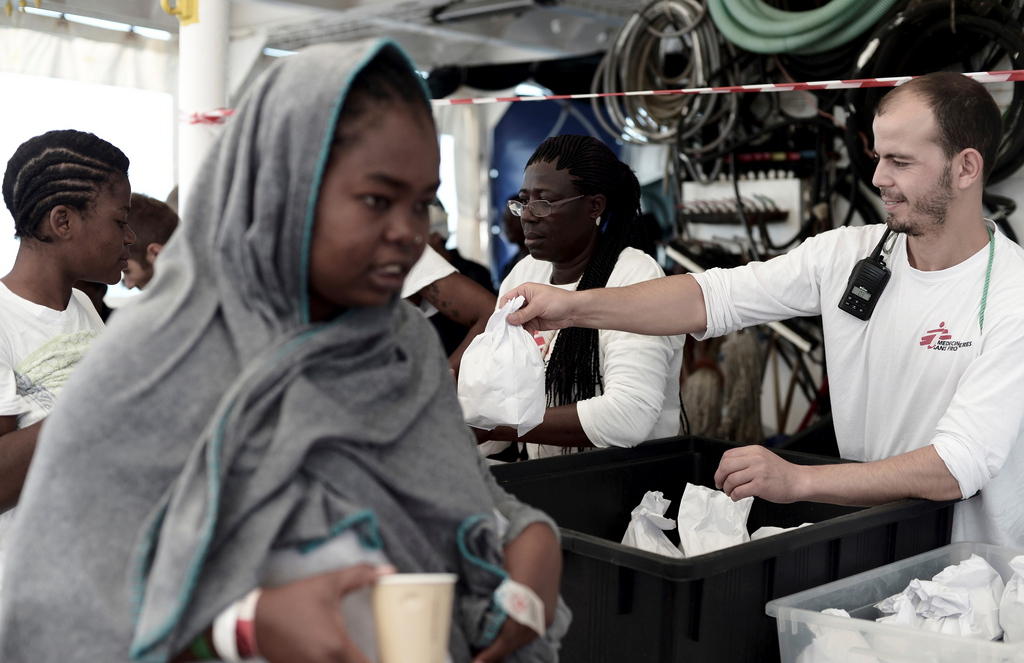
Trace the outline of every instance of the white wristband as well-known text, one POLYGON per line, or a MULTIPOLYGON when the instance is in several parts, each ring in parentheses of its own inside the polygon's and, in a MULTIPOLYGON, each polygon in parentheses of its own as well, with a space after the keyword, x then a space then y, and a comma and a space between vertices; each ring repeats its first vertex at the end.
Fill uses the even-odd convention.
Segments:
POLYGON ((253 590, 242 599, 234 604, 238 607, 237 621, 254 621, 257 604, 262 592, 261 589, 258 588, 253 590))
POLYGON ((261 588, 256 588, 240 601, 236 603, 237 611, 236 633, 240 658, 253 658, 258 657, 258 645, 256 641, 255 624, 255 616, 257 605, 261 595, 261 588))
POLYGON ((515 621, 533 630, 539 635, 543 635, 545 631, 545 614, 543 602, 531 588, 507 577, 494 592, 496 601, 515 621))
POLYGON ((242 663, 238 652, 236 630, 236 625, 238 617, 238 607, 240 602, 235 602, 230 605, 215 618, 212 628, 212 640, 217 655, 224 661, 231 663, 242 663))

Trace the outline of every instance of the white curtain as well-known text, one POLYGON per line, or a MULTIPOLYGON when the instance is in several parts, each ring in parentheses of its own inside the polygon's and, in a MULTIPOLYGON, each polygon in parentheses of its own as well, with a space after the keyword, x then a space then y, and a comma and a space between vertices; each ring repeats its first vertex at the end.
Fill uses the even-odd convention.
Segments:
MULTIPOLYGON (((443 106, 435 109, 434 114, 438 132, 452 135, 454 139, 456 190, 458 198, 456 244, 462 256, 489 266, 489 172, 494 128, 507 109, 508 104, 499 104, 443 106)), ((470 88, 461 87, 449 97, 458 98, 481 96, 481 91, 470 88)), ((488 96, 499 96, 504 93, 486 92, 488 96)))
POLYGON ((176 85, 177 42, 142 37, 133 33, 101 29, 60 20, 17 12, 9 21, 0 21, 0 71, 19 74, 60 78, 89 83, 136 88, 174 94, 176 85))

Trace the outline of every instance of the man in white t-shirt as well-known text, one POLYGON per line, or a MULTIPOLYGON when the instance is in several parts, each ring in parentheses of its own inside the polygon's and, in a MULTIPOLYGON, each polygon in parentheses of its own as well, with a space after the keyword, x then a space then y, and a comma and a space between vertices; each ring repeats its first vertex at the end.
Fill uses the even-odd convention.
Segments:
POLYGON ((3 198, 13 217, 20 244, 13 269, 0 280, 0 511, 0 553, 5 544, 4 531, 25 480, 41 425, 58 400, 61 389, 91 341, 104 326, 87 295, 71 287, 77 280, 116 284, 127 262, 128 248, 136 238, 127 223, 130 190, 127 174, 129 160, 119 149, 91 134, 69 130, 49 132, 23 143, 8 162, 3 181, 3 198))
POLYGON ((571 293, 530 283, 505 296, 525 295, 529 304, 508 321, 535 330, 575 325, 656 334, 692 333, 702 338, 769 321, 821 314, 836 431, 842 456, 867 462, 813 467, 792 465, 759 445, 726 452, 714 480, 734 500, 753 495, 778 502, 810 500, 844 504, 876 504, 907 497, 939 500, 975 497, 956 506, 953 535, 956 540, 976 540, 1017 547, 1024 546, 1024 336, 1024 252, 981 216, 984 179, 993 167, 1001 134, 999 109, 981 84, 955 73, 935 73, 912 81, 883 97, 874 121, 875 148, 879 160, 873 182, 880 190, 894 244, 884 257, 892 276, 884 292, 857 291, 878 303, 867 321, 839 308, 855 264, 882 244, 883 226, 843 228, 816 236, 785 256, 733 269, 664 278, 624 288, 571 293))

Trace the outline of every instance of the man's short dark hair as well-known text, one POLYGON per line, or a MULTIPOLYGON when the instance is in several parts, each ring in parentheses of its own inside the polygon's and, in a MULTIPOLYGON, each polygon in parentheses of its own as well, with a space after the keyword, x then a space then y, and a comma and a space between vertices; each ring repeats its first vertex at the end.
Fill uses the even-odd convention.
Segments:
POLYGON ((136 242, 129 247, 130 254, 133 259, 144 265, 149 264, 146 255, 147 247, 152 243, 165 244, 170 238, 177 226, 179 221, 177 214, 166 204, 156 199, 140 193, 132 193, 128 221, 129 225, 137 236, 136 242))
POLYGON ((960 74, 952 72, 935 72, 914 79, 892 90, 882 98, 876 109, 876 115, 883 115, 893 101, 907 94, 913 93, 923 99, 935 116, 938 127, 938 135, 936 140, 948 159, 966 148, 976 149, 983 157, 983 177, 986 181, 994 168, 1002 134, 1002 122, 999 108, 983 84, 960 74))

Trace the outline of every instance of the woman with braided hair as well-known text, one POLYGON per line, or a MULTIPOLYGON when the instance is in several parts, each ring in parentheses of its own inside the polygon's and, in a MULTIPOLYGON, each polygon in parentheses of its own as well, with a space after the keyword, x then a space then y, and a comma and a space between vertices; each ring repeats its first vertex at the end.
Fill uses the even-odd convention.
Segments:
POLYGON ((20 245, 13 268, 0 282, 0 510, 7 510, 0 518, 0 562, 14 503, 18 501, 42 421, 51 410, 70 372, 104 324, 86 294, 72 288, 76 281, 116 284, 135 236, 126 221, 129 204, 128 159, 119 149, 92 134, 71 130, 49 132, 22 143, 8 163, 2 186, 4 200, 13 218, 20 245))
MULTIPOLYGON (((664 273, 654 260, 635 248, 640 201, 640 185, 634 173, 603 142, 588 136, 561 135, 546 139, 529 159, 518 198, 508 203, 512 213, 520 217, 529 255, 519 262, 501 284, 501 295, 526 282, 548 283, 569 290, 621 286, 660 277, 664 273)), ((543 423, 520 438, 512 428, 499 428, 486 434, 489 440, 524 442, 530 458, 593 447, 630 447, 648 439, 678 434, 680 417, 679 383, 682 343, 681 336, 650 337, 613 331, 572 328, 537 335, 545 359, 548 406, 543 423)))

